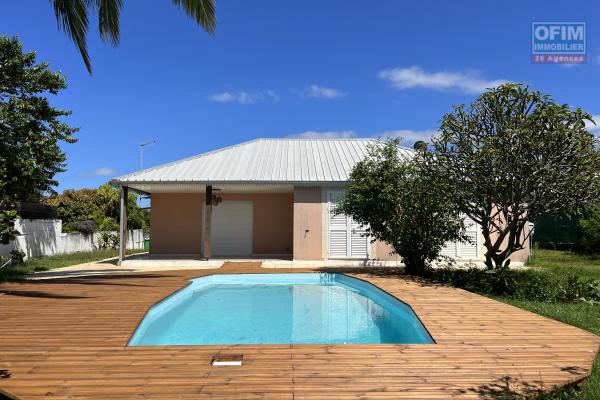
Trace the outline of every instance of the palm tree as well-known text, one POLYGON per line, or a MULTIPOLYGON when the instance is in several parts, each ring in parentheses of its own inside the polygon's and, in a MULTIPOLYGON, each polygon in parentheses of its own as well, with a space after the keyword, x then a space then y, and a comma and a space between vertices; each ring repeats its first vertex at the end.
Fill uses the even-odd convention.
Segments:
MULTIPOLYGON (((112 45, 118 46, 120 35, 119 29, 120 13, 124 0, 50 0, 53 4, 59 28, 65 32, 71 38, 78 48, 88 71, 91 75, 92 67, 87 48, 88 12, 98 12, 99 18, 98 24, 100 36, 103 41, 109 41, 112 45)), ((183 9, 185 13, 195 20, 201 27, 211 34, 214 34, 216 28, 215 7, 215 0, 171 0, 174 5, 183 9)))

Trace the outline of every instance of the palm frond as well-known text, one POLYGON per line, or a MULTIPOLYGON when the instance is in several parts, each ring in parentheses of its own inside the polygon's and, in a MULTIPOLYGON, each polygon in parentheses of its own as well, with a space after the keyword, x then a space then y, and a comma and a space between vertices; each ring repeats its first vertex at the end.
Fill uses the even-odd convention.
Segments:
MULTIPOLYGON (((92 73, 91 61, 87 49, 87 34, 89 23, 88 12, 97 10, 99 14, 99 32, 103 41, 110 41, 114 46, 118 45, 120 38, 120 14, 123 4, 123 0, 50 0, 53 5, 59 29, 64 30, 78 48, 88 72, 92 73)), ((216 13, 215 0, 172 0, 172 3, 182 9, 209 33, 214 34, 216 29, 216 13)))
POLYGON ((172 0, 173 4, 178 6, 184 10, 188 16, 192 17, 193 19, 209 33, 214 34, 216 30, 216 13, 215 0, 172 0))
POLYGON ((99 32, 103 41, 110 41, 113 46, 118 45, 120 37, 119 20, 120 22, 120 14, 123 4, 123 0, 96 0, 99 14, 99 32))
POLYGON ((52 0, 59 29, 64 30, 77 46, 90 75, 92 71, 91 61, 88 53, 86 36, 88 28, 88 12, 89 0, 52 0))

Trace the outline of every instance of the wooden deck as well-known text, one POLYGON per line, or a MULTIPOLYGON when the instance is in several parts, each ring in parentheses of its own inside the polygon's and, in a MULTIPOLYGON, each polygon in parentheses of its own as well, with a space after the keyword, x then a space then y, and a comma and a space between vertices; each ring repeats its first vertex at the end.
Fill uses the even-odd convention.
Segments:
POLYGON ((351 274, 369 281, 410 304, 438 343, 427 345, 248 345, 224 346, 126 347, 127 341, 150 305, 187 284, 189 278, 214 273, 265 272, 287 272, 281 269, 268 270, 252 264, 232 265, 215 270, 172 271, 36 281, 0 285, 0 391, 13 399, 264 399, 418 399, 479 398, 512 398, 515 393, 524 393, 580 381, 588 375, 600 341, 598 337, 586 332, 461 290, 417 283, 410 280, 380 276, 376 272, 351 274), (209 363, 216 354, 241 354, 245 363, 240 367, 213 367, 209 363))

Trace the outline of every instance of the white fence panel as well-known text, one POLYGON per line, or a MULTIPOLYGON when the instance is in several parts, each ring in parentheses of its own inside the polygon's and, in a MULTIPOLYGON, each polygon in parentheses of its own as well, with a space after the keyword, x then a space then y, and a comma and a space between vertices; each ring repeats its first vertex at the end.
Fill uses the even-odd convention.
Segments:
MULTIPOLYGON (((0 256, 6 259, 10 257, 10 252, 14 249, 20 249, 26 254, 26 258, 92 251, 98 249, 98 243, 99 233, 88 234, 80 233, 62 233, 62 220, 39 220, 17 219, 15 225, 15 229, 21 233, 15 240, 7 245, 0 245, 0 256)), ((143 249, 144 245, 144 237, 143 230, 138 229, 136 230, 129 230, 128 234, 127 249, 143 249)))

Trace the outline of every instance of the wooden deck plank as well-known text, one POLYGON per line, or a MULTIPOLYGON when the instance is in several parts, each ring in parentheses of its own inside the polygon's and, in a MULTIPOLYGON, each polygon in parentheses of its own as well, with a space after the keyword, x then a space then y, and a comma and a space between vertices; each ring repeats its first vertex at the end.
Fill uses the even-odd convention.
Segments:
POLYGON ((506 391, 522 393, 578 382, 588 376, 600 341, 595 335, 465 291, 396 277, 383 277, 376 271, 350 271, 350 275, 374 284, 412 306, 437 343, 418 345, 258 345, 126 347, 128 340, 150 306, 188 283, 190 278, 217 273, 271 273, 290 272, 284 269, 263 269, 256 263, 233 263, 219 269, 131 273, 9 283, 0 286, 0 391, 19 399, 201 399, 406 399, 489 398, 506 391), (214 368, 209 363, 215 354, 244 354, 244 365, 240 367, 214 368))

